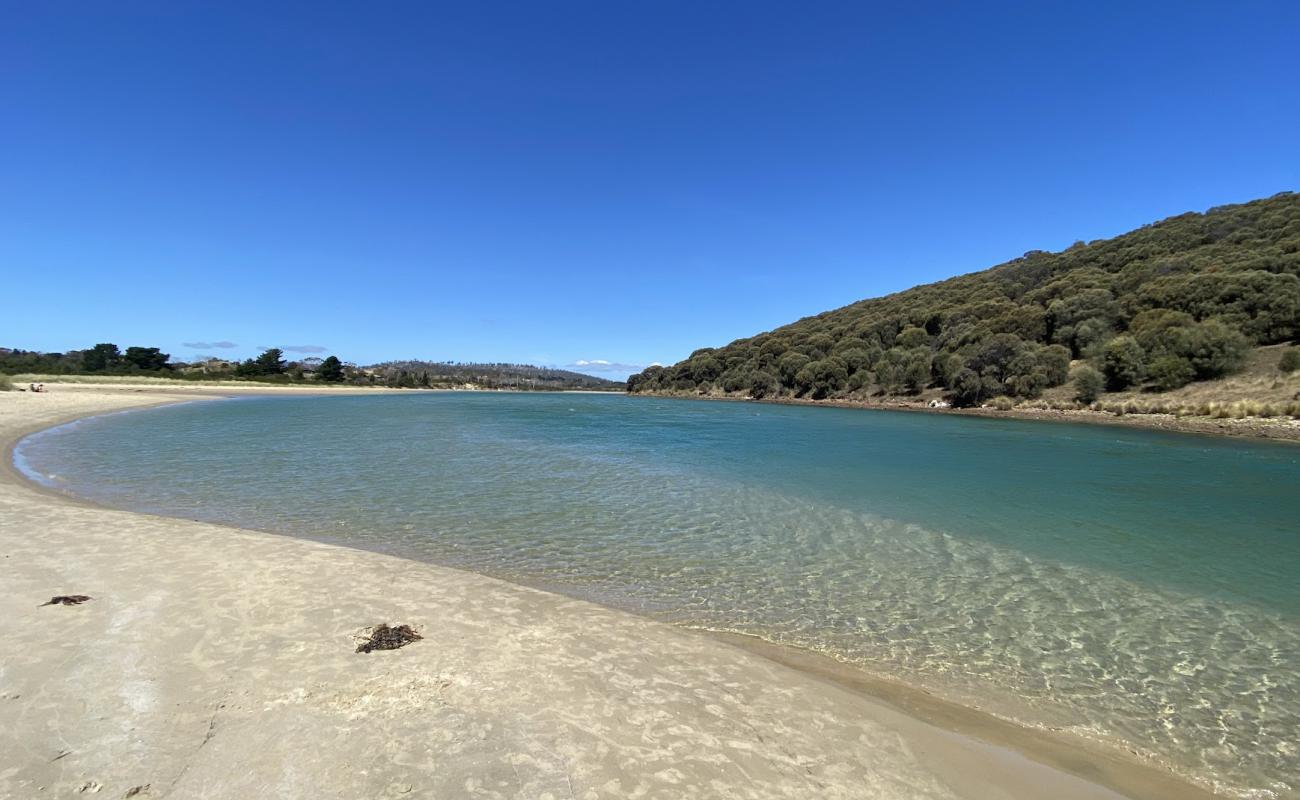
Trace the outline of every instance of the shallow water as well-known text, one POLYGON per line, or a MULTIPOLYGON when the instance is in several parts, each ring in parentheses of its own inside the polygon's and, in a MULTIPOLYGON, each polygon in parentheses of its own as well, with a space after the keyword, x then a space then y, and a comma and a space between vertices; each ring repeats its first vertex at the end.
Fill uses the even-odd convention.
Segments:
POLYGON ((480 571, 626 608, 685 625, 749 633, 823 652, 1027 724, 1057 727, 1138 750, 1201 782, 1241 796, 1294 797, 1300 787, 1300 448, 1100 427, 913 414, 591 395, 422 393, 383 397, 265 398, 190 404, 96 418, 29 437, 16 452, 20 465, 42 481, 110 505, 319 538, 480 571))

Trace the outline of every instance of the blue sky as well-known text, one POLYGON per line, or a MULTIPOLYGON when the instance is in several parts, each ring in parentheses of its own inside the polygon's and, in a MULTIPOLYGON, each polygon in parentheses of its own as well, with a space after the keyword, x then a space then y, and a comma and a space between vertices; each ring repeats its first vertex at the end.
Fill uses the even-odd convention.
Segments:
POLYGON ((211 354, 244 357, 269 344, 319 349, 359 363, 411 357, 575 365, 621 378, 629 366, 678 360, 697 347, 720 344, 856 300, 988 266, 1023 253, 1116 234, 1162 217, 1300 188, 1300 88, 1295 60, 1300 8, 1296 3, 578 3, 1 3, 0 11, 0 267, 6 299, 0 319, 0 346, 63 351, 103 341, 160 346, 178 359, 211 354))

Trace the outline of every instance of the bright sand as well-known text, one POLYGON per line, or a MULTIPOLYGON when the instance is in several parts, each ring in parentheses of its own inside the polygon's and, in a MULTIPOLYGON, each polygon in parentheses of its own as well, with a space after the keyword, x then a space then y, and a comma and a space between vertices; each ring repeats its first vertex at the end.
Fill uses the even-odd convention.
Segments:
MULTIPOLYGON (((15 474, 6 454, 0 487, 0 612, 8 623, 0 653, 0 797, 123 797, 138 786, 137 797, 519 797, 523 798, 740 797, 1190 798, 1202 794, 1154 769, 1093 752, 895 687, 882 686, 806 654, 732 643, 605 608, 461 571, 303 540, 101 508, 38 489, 15 474), (357 654, 353 634, 379 622, 412 624, 425 638, 400 650, 357 654), (81 606, 39 606, 53 595, 90 594, 81 606)), ((202 388, 51 386, 47 393, 0 392, 0 443, 8 447, 26 433, 82 416, 184 399, 202 388)))

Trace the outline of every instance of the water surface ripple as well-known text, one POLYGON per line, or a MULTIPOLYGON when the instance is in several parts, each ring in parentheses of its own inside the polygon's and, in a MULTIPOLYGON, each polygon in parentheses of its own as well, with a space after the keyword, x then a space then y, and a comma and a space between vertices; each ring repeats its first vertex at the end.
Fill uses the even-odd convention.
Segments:
POLYGON ((383 397, 262 398, 194 404, 95 418, 31 437, 18 450, 26 467, 46 482, 110 505, 319 538, 460 567, 581 596, 686 625, 741 632, 815 649, 1013 719, 1125 745, 1201 782, 1242 797, 1294 797, 1300 788, 1300 448, 1119 429, 895 413, 584 395, 421 393, 383 397))

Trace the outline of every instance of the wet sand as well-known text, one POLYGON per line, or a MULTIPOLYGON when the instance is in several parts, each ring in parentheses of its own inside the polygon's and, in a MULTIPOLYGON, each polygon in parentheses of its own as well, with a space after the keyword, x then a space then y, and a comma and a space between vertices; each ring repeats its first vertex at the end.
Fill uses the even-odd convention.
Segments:
POLYGON ((1129 762, 872 679, 814 656, 755 642, 709 636, 479 575, 359 550, 202 523, 106 509, 38 488, 15 474, 9 449, 24 434, 82 416, 212 395, 212 388, 103 386, 51 384, 49 393, 0 393, 0 444, 5 450, 0 489, 0 608, 8 624, 0 657, 0 797, 82 797, 241 797, 620 797, 1063 798, 1193 798, 1208 795, 1151 766, 1129 762), (413 624, 425 638, 399 650, 357 654, 355 634, 380 622, 413 624), (42 605, 54 595, 91 595, 82 606, 42 605))

